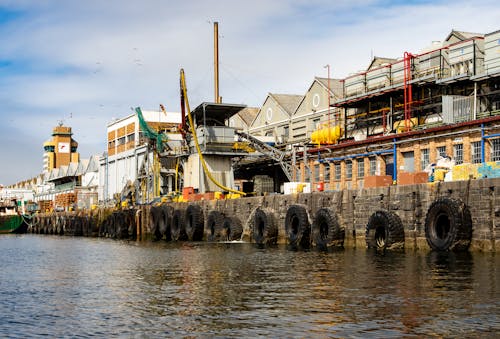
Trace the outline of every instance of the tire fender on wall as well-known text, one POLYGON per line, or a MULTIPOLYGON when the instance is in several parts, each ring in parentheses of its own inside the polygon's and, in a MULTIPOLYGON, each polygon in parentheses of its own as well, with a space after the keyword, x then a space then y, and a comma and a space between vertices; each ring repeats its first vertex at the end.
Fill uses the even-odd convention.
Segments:
POLYGON ((399 216, 392 212, 384 210, 380 210, 373 213, 370 217, 367 224, 365 237, 367 248, 388 249, 394 249, 403 248, 405 239, 404 232, 404 228, 401 220, 399 216))
POLYGON ((218 241, 222 239, 222 232, 224 219, 224 215, 218 211, 214 210, 209 212, 206 223, 206 231, 207 241, 212 241, 210 242, 218 241))
POLYGON ((274 218, 273 212, 269 210, 263 209, 259 207, 255 211, 253 216, 251 232, 253 241, 258 244, 274 244, 277 242, 278 230, 275 223, 274 218))
POLYGON ((192 204, 186 208, 185 215, 185 230, 189 241, 200 241, 203 239, 204 223, 204 217, 202 208, 198 205, 192 204))
POLYGON ((324 207, 318 210, 315 214, 314 221, 312 227, 312 245, 316 247, 325 249, 330 247, 339 246, 343 246, 345 236, 345 232, 344 228, 340 226, 336 212, 331 208, 324 207))
POLYGON ((225 217, 223 221, 223 225, 221 233, 221 236, 222 240, 228 241, 232 241, 241 240, 243 229, 242 223, 239 218, 235 217, 225 217))
POLYGON ((292 246, 310 247, 311 231, 311 227, 307 211, 306 206, 302 205, 291 205, 287 210, 285 221, 285 229, 287 237, 288 244, 292 246))
POLYGON ((426 215, 425 226, 425 231, 426 239, 431 249, 442 251, 452 250, 454 251, 467 250, 471 242, 472 236, 472 220, 470 211, 466 204, 457 199, 445 197, 436 200, 431 204, 426 215))
POLYGON ((185 230, 185 224, 184 220, 185 210, 181 209, 175 209, 172 216, 171 232, 172 240, 177 241, 182 241, 187 240, 187 236, 185 230))

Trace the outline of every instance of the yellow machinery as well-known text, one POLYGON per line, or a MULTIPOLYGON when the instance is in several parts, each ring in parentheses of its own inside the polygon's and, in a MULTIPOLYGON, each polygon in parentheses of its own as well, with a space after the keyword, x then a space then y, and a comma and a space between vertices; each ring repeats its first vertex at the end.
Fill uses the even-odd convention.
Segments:
POLYGON ((333 144, 337 143, 337 142, 342 135, 342 130, 340 126, 336 126, 332 127, 327 126, 319 129, 315 131, 311 134, 311 142, 314 144, 319 144, 317 145, 326 144, 333 144))
MULTIPOLYGON (((234 194, 234 196, 244 196, 246 193, 225 186, 217 180, 209 169, 206 162, 198 140, 196 129, 189 105, 189 101, 187 95, 187 90, 185 76, 184 71, 182 68, 180 72, 181 100, 185 106, 187 112, 189 123, 189 127, 199 160, 203 169, 203 171, 207 178, 215 185, 223 190, 234 194)), ((182 111, 184 111, 184 107, 182 107, 182 111)), ((221 155, 222 158, 226 156, 221 155)))

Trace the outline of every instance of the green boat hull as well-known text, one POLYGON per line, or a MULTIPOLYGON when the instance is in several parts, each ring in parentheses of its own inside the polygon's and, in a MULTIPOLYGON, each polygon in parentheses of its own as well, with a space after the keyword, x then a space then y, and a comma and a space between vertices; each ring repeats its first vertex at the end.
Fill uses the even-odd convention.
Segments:
POLYGON ((0 234, 11 233, 25 233, 27 229, 27 225, 24 221, 22 216, 20 215, 3 215, 5 216, 0 216, 0 234))

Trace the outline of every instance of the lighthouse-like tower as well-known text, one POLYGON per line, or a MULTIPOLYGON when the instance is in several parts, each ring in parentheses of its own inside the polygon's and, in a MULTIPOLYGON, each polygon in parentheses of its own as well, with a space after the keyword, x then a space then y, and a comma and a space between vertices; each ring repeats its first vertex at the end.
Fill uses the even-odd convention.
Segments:
POLYGON ((56 127, 54 127, 52 134, 52 139, 47 141, 43 144, 44 148, 44 172, 48 172, 55 168, 59 168, 62 166, 67 166, 71 163, 79 163, 79 154, 77 151, 78 144, 72 137, 72 132, 71 127, 64 126, 60 124, 56 127))

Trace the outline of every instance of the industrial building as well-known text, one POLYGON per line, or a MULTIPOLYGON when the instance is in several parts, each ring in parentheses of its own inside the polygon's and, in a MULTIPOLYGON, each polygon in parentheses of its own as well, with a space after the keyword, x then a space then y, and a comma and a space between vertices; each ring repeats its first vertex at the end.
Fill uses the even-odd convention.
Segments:
POLYGON ((28 186, 37 191, 38 199, 54 199, 57 194, 83 187, 99 193, 99 202, 118 201, 128 198, 140 203, 150 202, 157 197, 188 187, 200 192, 211 192, 221 189, 207 178, 207 170, 222 186, 243 189, 242 183, 267 177, 271 182, 266 192, 284 192, 285 182, 308 183, 313 190, 337 190, 444 180, 456 180, 500 176, 500 31, 484 34, 453 31, 441 42, 435 42, 418 53, 404 52, 400 58, 374 57, 365 71, 340 79, 315 77, 304 95, 269 93, 260 108, 218 103, 203 103, 192 111, 199 149, 198 153, 192 136, 185 137, 186 125, 181 113, 166 112, 161 105, 157 111, 142 111, 111 122, 107 127, 107 150, 101 157, 92 157, 87 161, 78 161, 77 144, 71 137, 71 128, 59 126, 53 130, 53 139, 45 143, 44 174, 14 186, 19 188, 28 186), (161 148, 154 142, 157 137, 162 137, 161 148))
MULTIPOLYGON (((453 31, 441 42, 436 42, 419 53, 404 53, 400 59, 374 57, 367 70, 342 79, 315 79, 295 111, 288 118, 267 116, 263 105, 249 132, 264 135, 279 126, 281 134, 276 137, 276 147, 287 150, 286 161, 292 165, 294 181, 312 183, 313 188, 335 190, 391 184, 396 181, 401 184, 430 180, 424 175, 418 175, 425 170, 433 178, 430 166, 445 158, 451 160, 452 165, 461 165, 452 176, 450 161, 446 171, 437 173, 436 181, 449 172, 447 179, 456 179, 497 175, 497 164, 485 164, 500 161, 500 31, 484 34, 453 31), (481 166, 493 166, 492 170, 481 169, 481 166), (314 138, 315 133, 321 137, 314 138)), ((241 162, 237 173, 260 169, 265 161, 241 162)), ((279 192, 287 178, 273 174, 275 191, 279 192)), ((279 172, 280 165, 267 163, 279 172)))
MULTIPOLYGON (((132 192, 139 194, 144 201, 148 201, 154 196, 165 194, 175 189, 175 163, 166 163, 160 164, 157 150, 153 147, 141 128, 140 117, 134 113, 109 123, 107 127, 107 151, 99 160, 99 196, 101 201, 108 201, 122 194, 126 195, 132 192)), ((161 108, 157 111, 149 110, 141 111, 145 122, 153 129, 166 137, 168 150, 172 152, 179 150, 181 137, 178 127, 181 122, 181 115, 177 112, 167 112, 161 108)))

